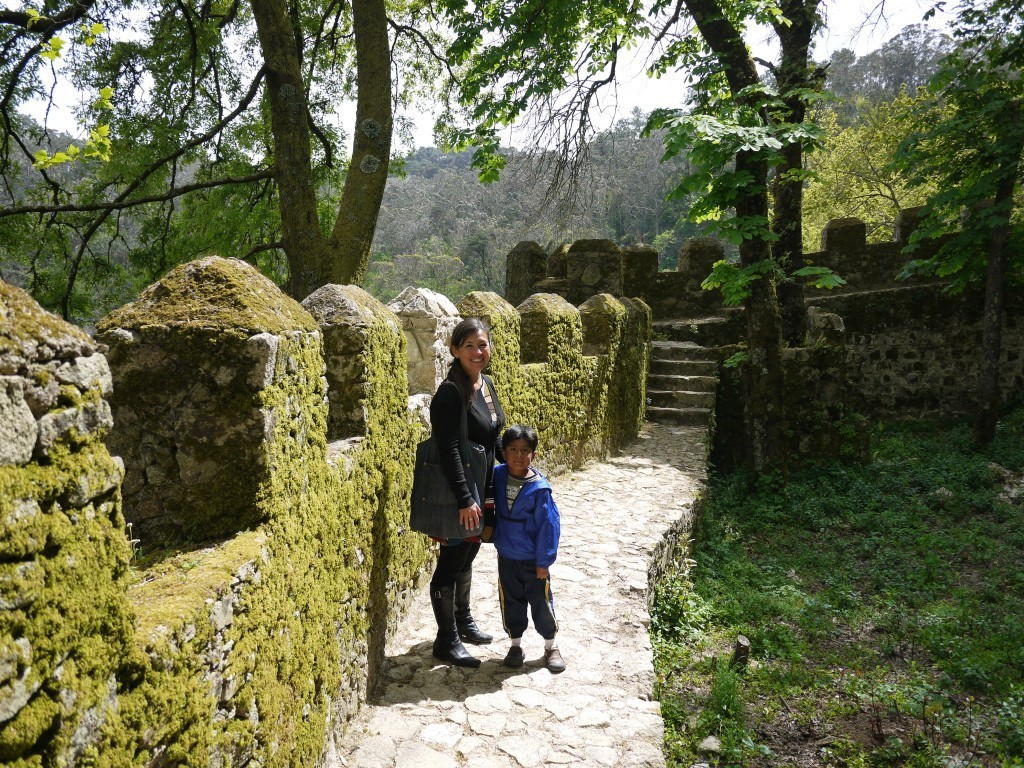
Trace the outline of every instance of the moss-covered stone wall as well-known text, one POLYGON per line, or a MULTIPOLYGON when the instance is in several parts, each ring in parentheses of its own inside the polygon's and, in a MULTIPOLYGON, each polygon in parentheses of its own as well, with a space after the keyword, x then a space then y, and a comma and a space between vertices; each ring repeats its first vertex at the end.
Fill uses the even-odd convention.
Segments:
POLYGON ((520 423, 535 427, 541 440, 537 462, 547 473, 556 474, 581 465, 588 459, 605 456, 635 438, 643 421, 650 338, 650 310, 641 302, 601 294, 579 309, 557 294, 534 294, 516 308, 495 293, 474 291, 457 304, 462 317, 480 317, 490 324, 493 350, 489 373, 494 379, 509 424, 520 423))
POLYGON ((0 763, 11 768, 76 765, 97 754, 104 730, 117 716, 119 687, 134 674, 140 660, 135 650, 133 609, 128 595, 130 547, 121 512, 122 463, 104 447, 103 438, 112 423, 106 398, 111 392, 111 379, 106 360, 88 336, 41 309, 26 293, 0 281, 0 763))
MULTIPOLYGON (((70 341, 58 343, 46 334, 53 319, 29 301, 0 356, 0 404, 14 447, 0 452, 0 522, 5 526, 0 561, 0 598, 14 606, 0 617, 0 760, 10 765, 183 766, 308 766, 318 764, 364 697, 384 658, 384 645, 435 553, 428 539, 407 530, 413 448, 423 429, 410 410, 405 332, 396 315, 356 286, 328 286, 299 306, 243 262, 209 257, 178 268, 100 324, 99 343, 107 345, 112 376, 94 343, 74 328, 61 328, 70 341), (104 392, 114 407, 108 445, 126 458, 124 513, 136 523, 126 532, 120 507, 121 465, 101 442, 111 423, 104 392), (129 573, 133 537, 139 550, 129 573)), ((538 425, 545 466, 550 472, 572 467, 626 442, 640 427, 645 361, 638 361, 649 341, 650 315, 643 304, 600 297, 585 315, 556 296, 528 298, 523 314, 495 294, 471 294, 458 306, 461 314, 487 317, 495 330, 492 372, 511 420, 538 425)), ((432 345, 453 321, 443 312, 432 345)))

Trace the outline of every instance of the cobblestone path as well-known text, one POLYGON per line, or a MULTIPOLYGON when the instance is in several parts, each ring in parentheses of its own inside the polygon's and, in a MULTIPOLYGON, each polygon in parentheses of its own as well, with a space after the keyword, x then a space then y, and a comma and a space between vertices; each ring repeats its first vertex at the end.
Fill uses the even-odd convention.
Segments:
POLYGON ((685 538, 694 501, 706 484, 705 428, 650 423, 622 455, 551 480, 562 517, 560 556, 550 571, 559 629, 558 642, 568 670, 553 676, 543 665, 543 641, 530 626, 523 640, 527 663, 514 670, 501 664, 508 647, 498 610, 495 553, 485 544, 474 565, 473 612, 481 628, 497 637, 489 646, 468 646, 483 661, 479 669, 468 670, 436 662, 431 655, 435 627, 426 586, 389 644, 381 684, 328 756, 327 766, 369 768, 532 768, 536 766, 665 766, 662 754, 663 727, 658 703, 652 699, 653 672, 647 606, 648 570, 664 537, 681 529, 685 538))

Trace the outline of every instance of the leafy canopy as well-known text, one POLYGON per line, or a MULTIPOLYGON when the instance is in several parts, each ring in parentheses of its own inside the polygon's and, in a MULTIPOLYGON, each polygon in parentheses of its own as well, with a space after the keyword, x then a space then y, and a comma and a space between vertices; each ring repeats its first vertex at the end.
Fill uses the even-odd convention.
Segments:
POLYGON ((947 236, 938 252, 931 258, 912 260, 904 274, 925 274, 948 278, 950 290, 959 291, 982 278, 988 266, 988 244, 995 229, 1010 219, 1010 280, 1019 283, 1024 275, 1021 244, 1024 240, 1024 221, 1011 196, 991 205, 1001 184, 1011 183, 1018 192, 1024 171, 1021 161, 1024 133, 1019 117, 1024 88, 1021 71, 1024 66, 1024 22, 1020 0, 982 0, 961 4, 954 36, 958 48, 946 58, 928 88, 934 100, 919 103, 911 116, 913 132, 900 144, 893 168, 906 174, 911 189, 935 185, 923 212, 921 224, 911 237, 908 251, 912 253, 924 240, 947 236))

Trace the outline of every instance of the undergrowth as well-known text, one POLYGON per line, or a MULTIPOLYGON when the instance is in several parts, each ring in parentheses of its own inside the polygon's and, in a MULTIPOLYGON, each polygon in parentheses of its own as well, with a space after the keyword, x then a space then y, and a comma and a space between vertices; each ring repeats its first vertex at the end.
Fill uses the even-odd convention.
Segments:
POLYGON ((713 479, 694 549, 694 560, 658 590, 652 613, 658 691, 666 726, 666 755, 669 766, 825 766, 837 768, 1024 766, 1024 480, 1024 409, 1002 420, 994 444, 980 451, 972 447, 967 427, 904 426, 878 434, 873 462, 863 467, 836 464, 794 476, 785 488, 767 478, 751 489, 744 476, 713 479), (741 634, 750 640, 750 661, 731 665, 734 643, 741 634))

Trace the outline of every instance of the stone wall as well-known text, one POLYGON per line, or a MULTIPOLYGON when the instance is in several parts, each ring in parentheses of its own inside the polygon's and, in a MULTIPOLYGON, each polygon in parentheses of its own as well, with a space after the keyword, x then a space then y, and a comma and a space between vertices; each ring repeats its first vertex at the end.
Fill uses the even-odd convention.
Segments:
POLYGON ((626 443, 639 430, 650 316, 644 304, 599 296, 581 311, 555 296, 527 298, 519 310, 492 292, 470 294, 456 308, 427 291, 410 291, 390 310, 354 286, 326 286, 298 305, 243 262, 209 257, 175 269, 131 304, 101 320, 98 340, 108 346, 112 377, 94 342, 46 314, 22 294, 3 286, 0 425, 0 521, 4 526, 0 600, 6 601, 0 640, 0 761, 10 765, 308 766, 319 764, 368 690, 384 658, 384 645, 434 554, 428 539, 407 529, 413 446, 422 436, 424 394, 448 368, 447 336, 460 315, 485 317, 493 327, 493 376, 510 420, 536 424, 542 436, 541 462, 550 472, 576 466, 626 443), (120 507, 121 467, 100 441, 109 428, 107 443, 124 456, 124 515, 133 525, 125 532, 120 507), (419 350, 408 362, 423 382, 413 386, 407 376, 406 348, 419 350), (141 548, 129 577, 130 536, 141 548))
POLYGON ((135 650, 133 612, 128 593, 131 546, 121 513, 122 462, 108 453, 101 440, 111 425, 111 412, 105 397, 111 393, 111 378, 106 359, 86 334, 45 312, 24 292, 0 281, 0 763, 6 766, 78 765, 97 757, 105 730, 117 716, 117 694, 122 680, 132 675, 141 660, 135 650))
MULTIPOLYGON (((793 403, 792 431, 810 428, 808 398, 821 383, 821 408, 835 410, 833 376, 842 375, 849 398, 844 410, 871 418, 961 418, 972 414, 981 362, 983 296, 979 290, 954 296, 944 292, 941 281, 918 278, 897 279, 910 257, 902 252, 919 218, 919 209, 907 209, 898 217, 891 242, 867 244, 865 224, 854 217, 831 220, 822 231, 822 250, 803 255, 806 263, 830 268, 845 279, 845 286, 827 291, 804 287, 805 306, 840 318, 846 330, 840 342, 845 354, 838 374, 833 359, 827 361, 816 354, 791 367, 789 392, 802 392, 800 403, 793 403)), ((721 348, 724 361, 746 334, 741 310, 722 307, 719 293, 700 288, 715 262, 725 257, 725 249, 714 239, 696 238, 683 245, 676 271, 650 274, 641 251, 606 244, 598 257, 600 241, 584 241, 549 255, 545 274, 534 287, 585 301, 586 281, 569 279, 573 255, 595 277, 602 268, 620 276, 634 274, 627 291, 649 305, 658 330, 677 340, 721 348)), ((1017 399, 1024 388, 1024 299, 1010 296, 1004 314, 1001 361, 1001 385, 1005 400, 1017 399)), ((718 395, 716 455, 721 462, 723 450, 738 436, 737 405, 742 396, 737 371, 724 371, 718 395)), ((920 244, 912 258, 929 258, 943 244, 941 240, 920 244)))
MULTIPOLYGON (((885 419, 904 418, 942 419, 970 416, 974 413, 981 362, 983 309, 984 297, 976 292, 953 296, 942 292, 939 286, 926 284, 863 292, 815 296, 809 299, 819 308, 843 317, 846 331, 846 368, 857 410, 868 417, 885 419)), ((1001 342, 1001 385, 1006 401, 1018 397, 1024 389, 1024 303, 1018 295, 1007 302, 1001 342)))

